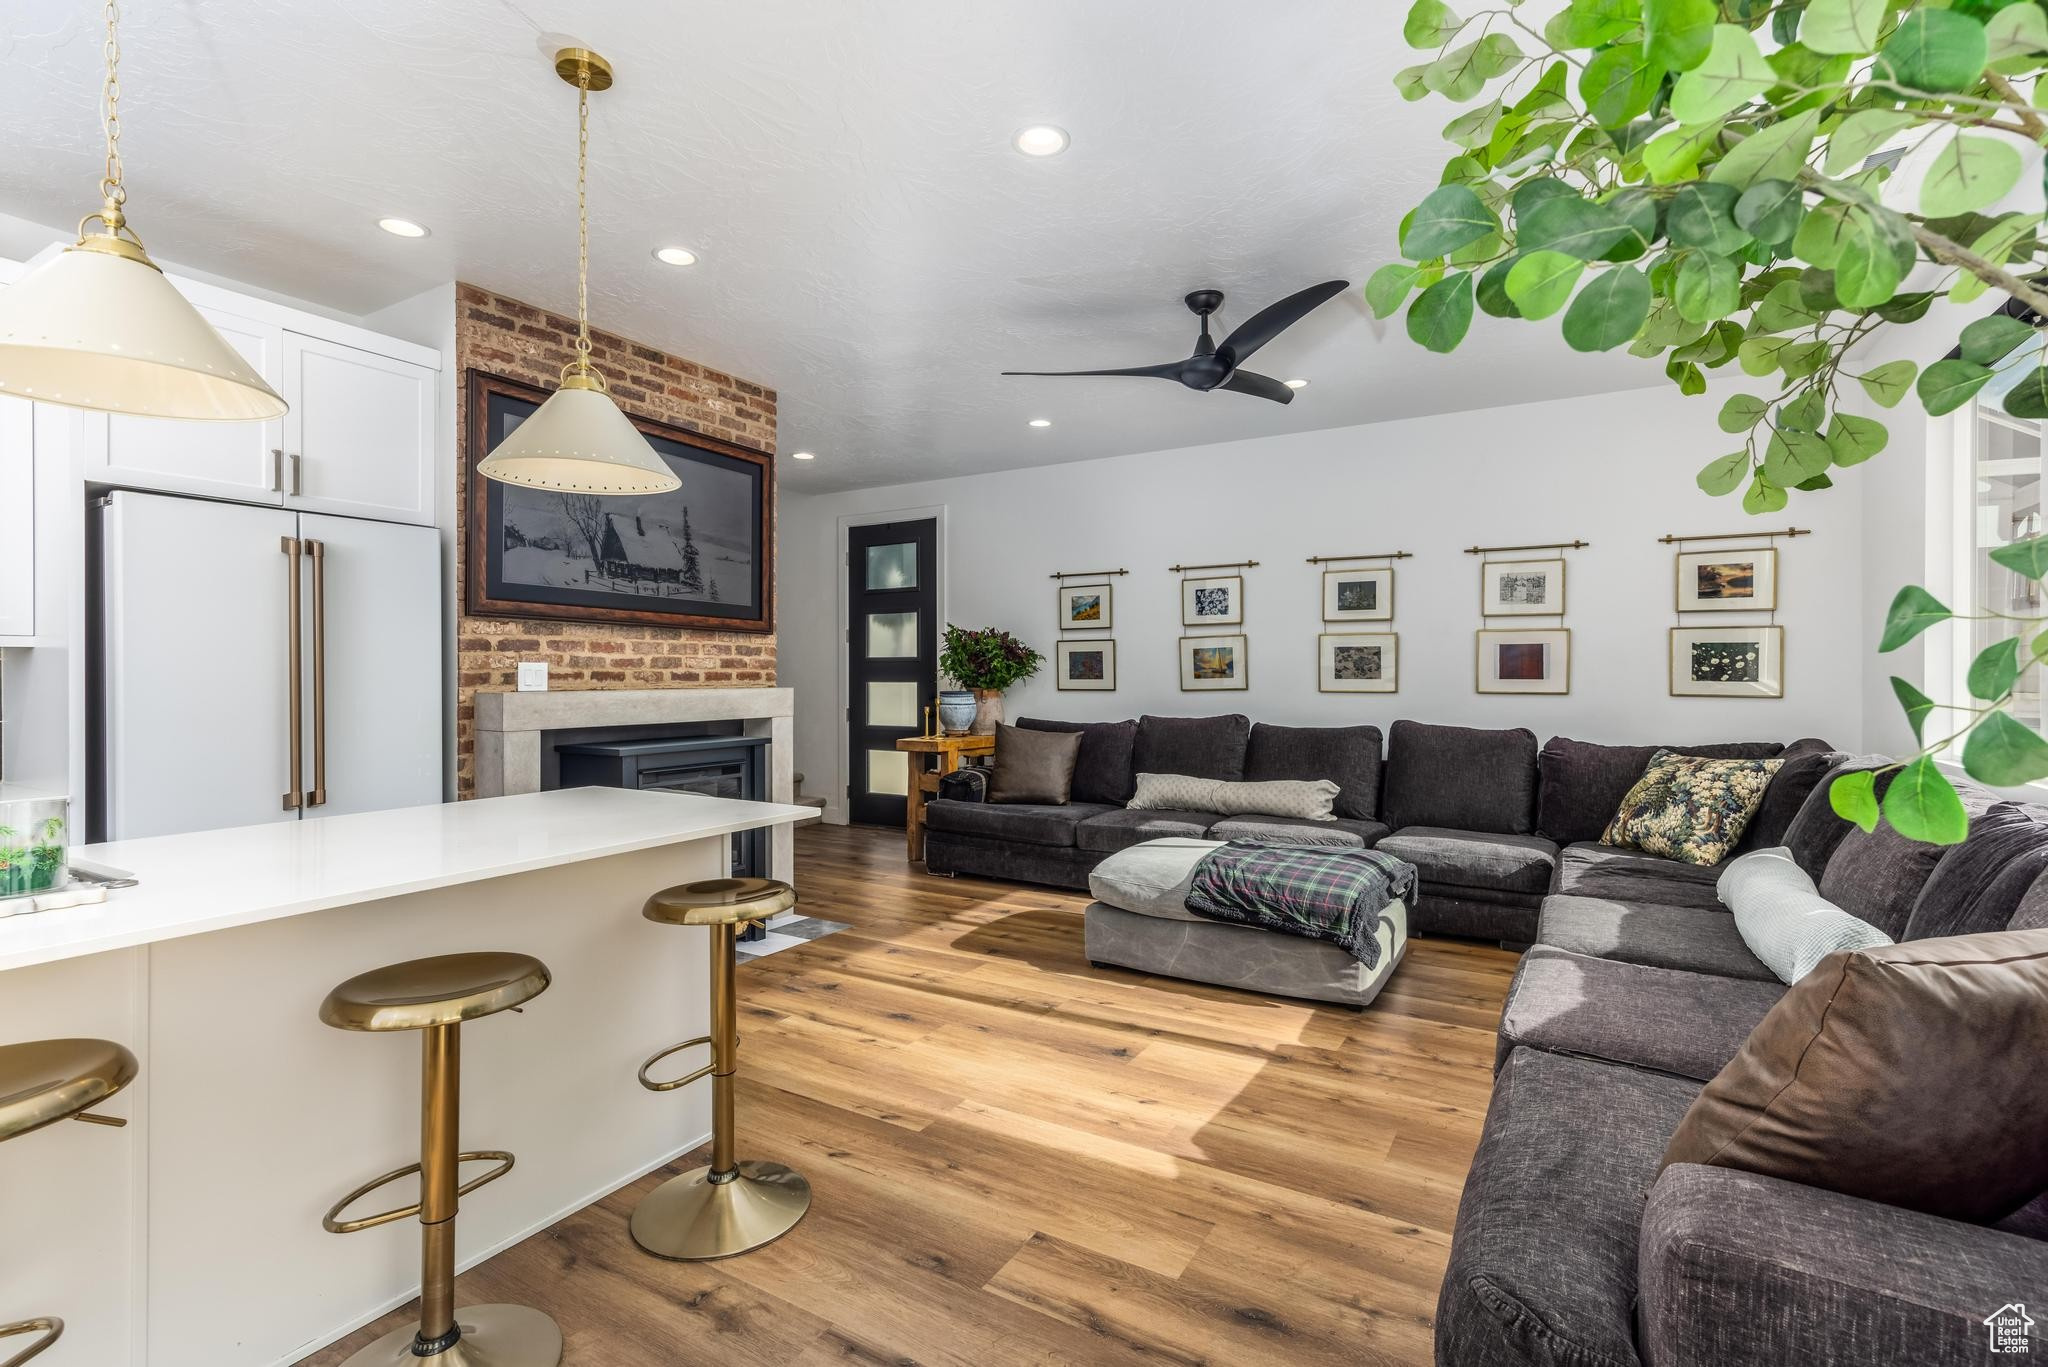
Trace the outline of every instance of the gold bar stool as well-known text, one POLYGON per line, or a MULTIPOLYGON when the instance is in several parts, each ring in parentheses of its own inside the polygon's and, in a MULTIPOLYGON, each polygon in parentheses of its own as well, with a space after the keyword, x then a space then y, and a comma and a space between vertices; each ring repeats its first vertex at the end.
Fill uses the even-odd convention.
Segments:
MULTIPOLYGON (((126 1124, 124 1119, 91 1114, 89 1109, 118 1093, 138 1075, 138 1064, 132 1054, 119 1044, 100 1039, 57 1039, 0 1046, 0 1143, 68 1118, 117 1128, 126 1124)), ((56 1343, 65 1329, 62 1319, 45 1317, 0 1325, 0 1341, 35 1334, 39 1338, 0 1362, 0 1367, 20 1367, 56 1343)))
POLYGON ((709 1075, 713 1081, 713 1150, 710 1164, 669 1180, 639 1202, 629 1228, 636 1243, 647 1252, 677 1261, 709 1260, 740 1254, 769 1243, 793 1228, 810 1208, 810 1185, 800 1174, 777 1162, 734 1159, 734 1078, 737 1060, 736 939, 740 925, 765 919, 796 905, 796 894, 788 884, 762 878, 722 878, 687 883, 655 893, 642 909, 646 919, 667 924, 708 926, 711 931, 711 1035, 677 1044, 650 1057, 639 1071, 641 1084, 654 1091, 671 1091, 709 1075), (712 1063, 673 1082, 652 1082, 647 1072, 663 1058, 703 1043, 712 1046, 712 1063))
POLYGON ((421 1161, 376 1178, 342 1198, 323 1219, 323 1227, 333 1233, 350 1233, 418 1215, 423 1230, 420 1326, 394 1331, 352 1356, 344 1367, 411 1367, 422 1362, 440 1367, 559 1367, 564 1339, 554 1320, 538 1310, 516 1305, 491 1305, 454 1310, 455 1224, 459 1199, 511 1171, 514 1155, 500 1151, 459 1152, 460 1024, 508 1009, 516 1010, 550 986, 550 972, 538 959, 515 953, 465 953, 410 961, 366 972, 337 986, 319 1008, 322 1022, 339 1029, 375 1032, 413 1030, 422 1031, 421 1161), (345 1209, 375 1189, 415 1173, 420 1175, 421 1200, 414 1205, 348 1220, 340 1218, 345 1209), (460 1163, 492 1160, 497 1166, 465 1184, 458 1181, 460 1163))

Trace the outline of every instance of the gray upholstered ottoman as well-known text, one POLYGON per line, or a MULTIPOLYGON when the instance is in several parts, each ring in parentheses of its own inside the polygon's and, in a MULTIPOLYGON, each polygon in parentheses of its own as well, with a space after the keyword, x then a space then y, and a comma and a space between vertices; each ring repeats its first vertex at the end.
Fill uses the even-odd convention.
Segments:
POLYGON ((1407 941, 1407 909, 1399 898, 1388 905, 1378 939, 1382 950, 1376 967, 1369 969, 1336 944, 1204 919, 1186 911, 1184 901, 1200 858, 1225 842, 1169 837, 1132 846, 1101 862, 1090 875, 1090 891, 1097 900, 1085 910, 1085 952, 1092 963, 1251 991, 1363 1007, 1374 1000, 1404 955, 1407 941))

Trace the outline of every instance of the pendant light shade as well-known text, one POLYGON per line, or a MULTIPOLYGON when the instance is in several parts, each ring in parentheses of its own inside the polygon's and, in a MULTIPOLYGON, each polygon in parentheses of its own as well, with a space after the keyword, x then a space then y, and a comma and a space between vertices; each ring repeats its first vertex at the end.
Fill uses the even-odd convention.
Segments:
POLYGON ((679 489, 680 479, 609 396, 603 376, 593 364, 588 315, 588 94, 611 87, 613 70, 600 55, 581 48, 567 48, 556 54, 555 73, 578 90, 578 197, 579 227, 578 330, 575 359, 563 368, 560 388, 482 460, 478 471, 487 478, 516 485, 593 494, 650 494, 679 489))

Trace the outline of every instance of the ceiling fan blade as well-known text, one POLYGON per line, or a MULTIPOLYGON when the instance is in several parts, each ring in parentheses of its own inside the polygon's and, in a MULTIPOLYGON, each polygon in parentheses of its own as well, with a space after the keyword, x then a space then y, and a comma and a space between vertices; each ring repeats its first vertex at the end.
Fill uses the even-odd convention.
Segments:
POLYGON ((1005 371, 1000 374, 1011 376, 1132 376, 1179 379, 1184 360, 1156 365, 1140 367, 1059 372, 1005 371))
POLYGON ((1295 392, 1279 381, 1260 374, 1240 370, 1235 372, 1217 388, 1252 395, 1283 403, 1291 403, 1295 392))
POLYGON ((1348 281, 1334 280, 1304 289, 1259 311, 1229 334, 1217 349, 1217 355, 1231 365, 1240 364, 1260 348, 1326 301, 1348 288, 1348 281))

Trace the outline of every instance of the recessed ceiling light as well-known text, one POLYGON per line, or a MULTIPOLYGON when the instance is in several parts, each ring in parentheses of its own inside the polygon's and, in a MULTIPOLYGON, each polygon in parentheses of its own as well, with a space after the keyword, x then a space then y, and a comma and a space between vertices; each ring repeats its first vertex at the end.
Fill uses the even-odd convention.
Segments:
POLYGON ((1051 425, 1050 420, 1042 418, 1035 418, 1028 421, 1028 426, 1035 428, 1045 428, 1051 425))
POLYGON ((797 451, 792 454, 792 459, 804 461, 809 461, 815 459, 815 453, 808 451, 797 451))
POLYGON ((685 267, 697 264, 698 258, 695 253, 685 248, 674 246, 658 248, 653 254, 657 260, 672 266, 685 267))
POLYGON ((429 231, 425 226, 404 218, 386 217, 378 220, 378 226, 385 231, 397 236, 407 238, 422 238, 429 235, 429 231))
POLYGON ((1302 378, 1295 378, 1284 381, 1284 385, 1291 390, 1299 390, 1307 387, 1310 382, 1306 379, 1302 378))
POLYGON ((1014 143, 1018 150, 1027 156, 1044 157, 1056 155, 1067 149, 1070 140, 1066 131, 1056 126, 1048 125, 1034 125, 1022 129, 1015 135, 1014 143))

